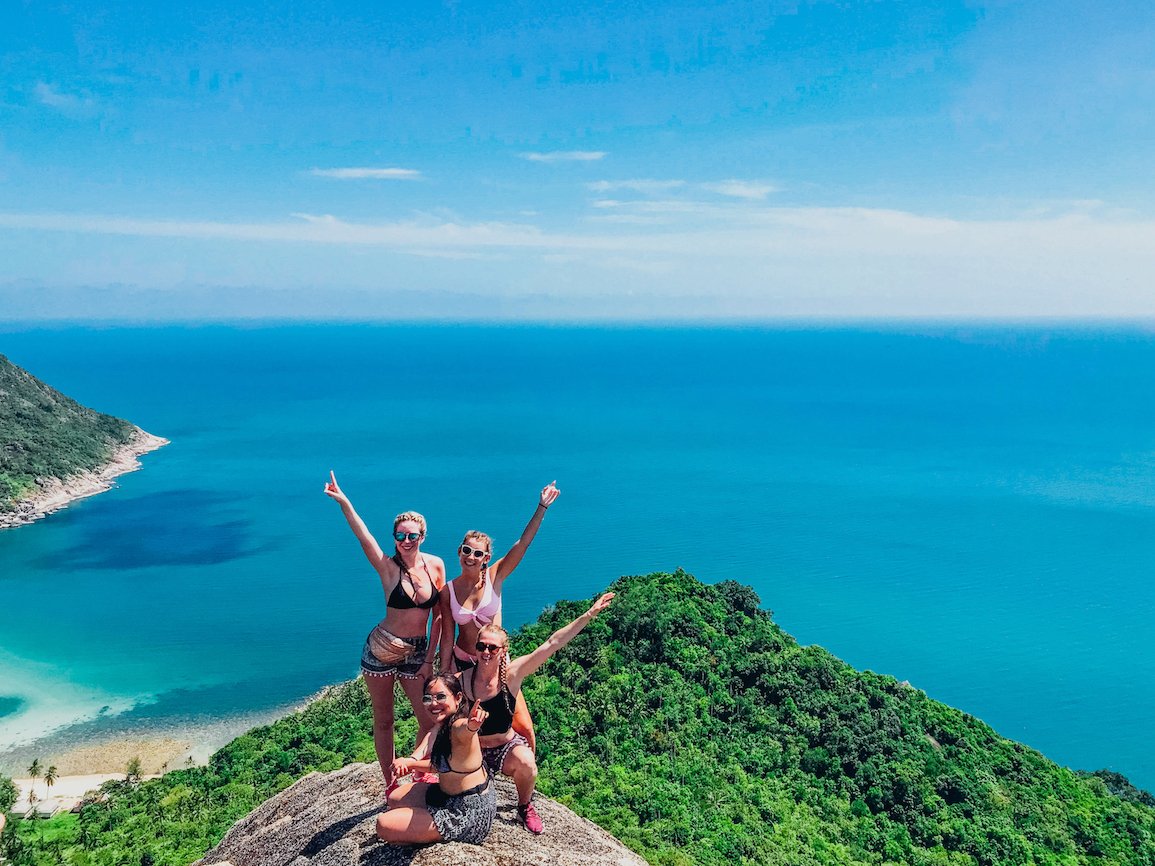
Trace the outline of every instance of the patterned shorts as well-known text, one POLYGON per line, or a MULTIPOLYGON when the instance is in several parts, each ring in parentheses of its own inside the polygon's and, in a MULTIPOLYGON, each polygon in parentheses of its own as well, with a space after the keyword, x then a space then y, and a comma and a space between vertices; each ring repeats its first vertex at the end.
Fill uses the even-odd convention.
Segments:
POLYGON ((415 652, 402 662, 394 664, 388 664, 381 661, 372 653, 368 638, 363 649, 361 660, 361 671, 366 676, 381 676, 394 675, 408 679, 418 678, 420 670, 425 663, 428 646, 428 638, 423 636, 404 638, 416 647, 415 652))
POLYGON ((447 795, 436 783, 426 790, 426 806, 438 831, 446 842, 482 843, 492 828, 496 812, 496 792, 491 780, 487 779, 483 784, 459 794, 447 795))
POLYGON ((482 756, 484 764, 493 775, 503 773, 504 760, 512 750, 519 745, 529 746, 528 742, 522 734, 515 733, 512 739, 498 746, 486 748, 482 747, 482 756))

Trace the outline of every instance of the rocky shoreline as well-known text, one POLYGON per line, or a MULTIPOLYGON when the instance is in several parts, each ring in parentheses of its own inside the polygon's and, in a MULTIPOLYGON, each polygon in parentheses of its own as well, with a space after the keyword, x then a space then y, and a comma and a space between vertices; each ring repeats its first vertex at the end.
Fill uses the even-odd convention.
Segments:
POLYGON ((106 491, 112 487, 116 477, 141 468, 139 456, 169 444, 169 440, 151 434, 136 427, 133 438, 115 451, 107 463, 99 469, 75 474, 64 479, 50 478, 42 480, 35 495, 17 502, 13 511, 0 512, 0 530, 27 524, 63 508, 77 500, 106 491))

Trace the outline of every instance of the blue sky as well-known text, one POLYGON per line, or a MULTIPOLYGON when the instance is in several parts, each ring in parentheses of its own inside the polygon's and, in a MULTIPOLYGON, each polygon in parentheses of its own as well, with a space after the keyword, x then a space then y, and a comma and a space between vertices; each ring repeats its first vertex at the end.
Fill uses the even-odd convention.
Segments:
POLYGON ((1155 9, 1149 2, 1053 2, 570 3, 364 2, 143 4, 13 0, 0 9, 0 319, 262 317, 508 319, 760 319, 784 317, 1155 316, 1155 9))

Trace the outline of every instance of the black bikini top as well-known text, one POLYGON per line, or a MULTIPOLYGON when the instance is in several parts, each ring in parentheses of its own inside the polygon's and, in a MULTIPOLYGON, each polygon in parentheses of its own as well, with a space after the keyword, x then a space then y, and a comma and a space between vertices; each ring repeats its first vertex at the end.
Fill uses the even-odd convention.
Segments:
MULTIPOLYGON (((478 731, 480 736, 505 733, 512 728, 513 714, 516 699, 503 682, 499 693, 492 698, 479 701, 482 707, 489 714, 478 731)), ((461 680, 467 699, 473 701, 473 676, 475 668, 470 671, 469 687, 465 689, 465 677, 461 680)))
POLYGON ((481 769, 485 766, 484 761, 476 768, 464 770, 456 770, 450 765, 451 747, 451 736, 447 725, 439 731, 432 748, 430 759, 433 767, 438 773, 450 773, 462 775, 467 775, 481 769))
POLYGON ((402 577, 409 575, 412 584, 412 577, 407 569, 400 560, 399 554, 391 558, 397 564, 400 571, 397 583, 387 599, 386 606, 398 609, 411 609, 418 608, 429 610, 436 606, 439 596, 437 589, 430 580, 432 593, 429 599, 424 602, 417 602, 402 589, 402 577))

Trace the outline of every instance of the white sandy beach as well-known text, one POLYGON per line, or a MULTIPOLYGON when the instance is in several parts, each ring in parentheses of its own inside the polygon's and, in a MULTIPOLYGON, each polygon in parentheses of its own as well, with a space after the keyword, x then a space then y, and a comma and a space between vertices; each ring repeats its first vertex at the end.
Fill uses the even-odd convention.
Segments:
POLYGON ((102 469, 77 474, 65 479, 45 479, 35 496, 18 502, 14 511, 0 514, 0 529, 8 528, 27 524, 65 507, 76 500, 103 492, 111 488, 116 477, 141 468, 139 456, 169 444, 169 440, 150 434, 137 427, 132 440, 117 450, 102 469))
MULTIPOLYGON (((62 811, 71 811, 79 804, 87 792, 96 790, 104 783, 110 780, 125 780, 125 773, 117 774, 89 774, 58 777, 52 786, 48 786, 43 779, 19 778, 13 780, 19 791, 18 798, 11 811, 19 816, 25 814, 33 807, 29 795, 35 791, 37 811, 44 815, 50 815, 62 811)), ((142 777, 142 779, 157 778, 156 774, 142 777)))

